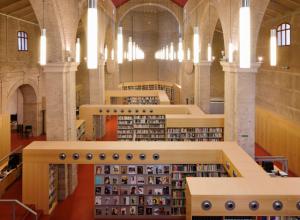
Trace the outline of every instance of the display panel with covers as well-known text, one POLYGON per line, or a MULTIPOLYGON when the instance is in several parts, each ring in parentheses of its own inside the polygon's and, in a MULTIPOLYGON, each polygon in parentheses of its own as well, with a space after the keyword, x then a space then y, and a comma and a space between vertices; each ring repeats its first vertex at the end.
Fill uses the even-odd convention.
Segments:
POLYGON ((122 217, 127 218, 147 216, 151 217, 172 216, 185 216, 185 197, 184 193, 185 185, 185 177, 190 176, 196 176, 201 177, 206 176, 215 177, 228 176, 222 164, 180 164, 142 165, 95 165, 95 218, 107 218, 122 217))

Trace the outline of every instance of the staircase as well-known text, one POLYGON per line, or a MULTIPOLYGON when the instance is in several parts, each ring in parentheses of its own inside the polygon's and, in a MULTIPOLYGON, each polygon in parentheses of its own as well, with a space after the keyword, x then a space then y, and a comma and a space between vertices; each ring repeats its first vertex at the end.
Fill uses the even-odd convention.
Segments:
POLYGON ((27 206, 18 200, 6 199, 0 199, 0 208, 1 212, 0 215, 0 220, 38 220, 42 216, 42 212, 39 210, 35 211, 35 207, 31 205, 27 206))

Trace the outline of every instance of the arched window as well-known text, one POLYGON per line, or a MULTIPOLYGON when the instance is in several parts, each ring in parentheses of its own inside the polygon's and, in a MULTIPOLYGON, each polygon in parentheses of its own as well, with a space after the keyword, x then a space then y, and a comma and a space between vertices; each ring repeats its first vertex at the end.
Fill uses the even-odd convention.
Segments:
POLYGON ((18 33, 18 50, 21 51, 28 51, 28 36, 26 32, 20 31, 18 33))
POLYGON ((291 43, 291 28, 290 24, 286 23, 279 25, 277 29, 277 42, 278 46, 289 46, 291 43))

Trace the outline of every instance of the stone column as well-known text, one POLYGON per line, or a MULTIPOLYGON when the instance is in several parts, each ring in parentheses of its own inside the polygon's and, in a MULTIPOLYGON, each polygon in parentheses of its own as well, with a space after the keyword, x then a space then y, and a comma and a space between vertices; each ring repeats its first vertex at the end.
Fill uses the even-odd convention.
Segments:
MULTIPOLYGON (((46 94, 46 119, 47 141, 76 141, 76 128, 75 124, 76 120, 76 90, 75 86, 76 82, 75 80, 77 67, 77 63, 51 63, 44 67, 46 94)), ((70 194, 73 192, 77 185, 77 165, 60 165, 58 173, 59 178, 58 195, 58 199, 63 200, 70 194)))
POLYGON ((47 136, 47 140, 51 141, 52 140, 76 140, 76 130, 75 126, 76 118, 76 97, 75 80, 77 67, 77 63, 54 63, 48 65, 44 67, 45 78, 46 94, 46 118, 47 136))
MULTIPOLYGON (((105 64, 104 60, 100 60, 98 67, 98 69, 94 70, 89 70, 89 79, 90 99, 90 104, 94 104, 101 105, 105 104, 105 64)), ((96 138, 98 139, 103 137, 105 133, 105 117, 103 116, 95 116, 94 119, 94 127, 95 131, 94 133, 96 138)))
POLYGON ((257 64, 252 65, 252 68, 248 69, 242 69, 236 64, 232 64, 225 62, 221 62, 223 69, 225 73, 225 101, 224 105, 225 109, 225 133, 224 137, 225 141, 237 141, 240 146, 251 156, 254 157, 255 143, 255 97, 256 75, 259 65, 257 64))
POLYGON ((205 113, 210 113, 210 72, 211 62, 205 61, 200 61, 199 64, 195 64, 195 96, 194 101, 195 99, 195 104, 199 106, 205 113))

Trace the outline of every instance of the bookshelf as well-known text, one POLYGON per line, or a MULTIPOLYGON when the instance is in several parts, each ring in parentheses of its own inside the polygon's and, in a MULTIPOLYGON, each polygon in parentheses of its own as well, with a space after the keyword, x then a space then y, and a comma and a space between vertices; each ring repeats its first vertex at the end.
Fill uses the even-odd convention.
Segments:
POLYGON ((123 99, 123 104, 128 105, 135 105, 139 104, 144 105, 156 105, 160 103, 159 98, 155 96, 141 97, 135 96, 131 96, 133 97, 127 97, 123 99))
POLYGON ((76 120, 76 128, 77 140, 81 140, 81 141, 85 140, 85 121, 83 120, 76 120))
POLYGON ((126 116, 118 116, 118 130, 117 132, 118 136, 118 140, 123 141, 161 141, 165 140, 165 116, 161 115, 128 115, 126 116))
POLYGON ((55 207, 57 203, 58 199, 58 194, 57 196, 58 190, 58 166, 53 164, 50 164, 49 167, 49 210, 53 210, 55 207))
POLYGON ((185 216, 185 179, 187 176, 202 177, 210 176, 211 177, 219 177, 228 176, 221 164, 161 164, 143 165, 139 164, 131 165, 94 165, 95 181, 95 218, 101 218, 140 217, 144 216, 149 217, 159 217, 163 216, 176 217, 185 216))
POLYGON ((223 129, 222 127, 217 128, 207 127, 190 128, 192 127, 188 128, 167 128, 167 140, 170 141, 222 141, 224 140, 223 129))
POLYGON ((123 91, 124 90, 161 90, 165 91, 170 100, 170 103, 173 104, 179 104, 180 102, 180 92, 181 88, 178 84, 174 83, 159 81, 145 81, 143 82, 125 82, 120 84, 119 87, 121 87, 123 91))

